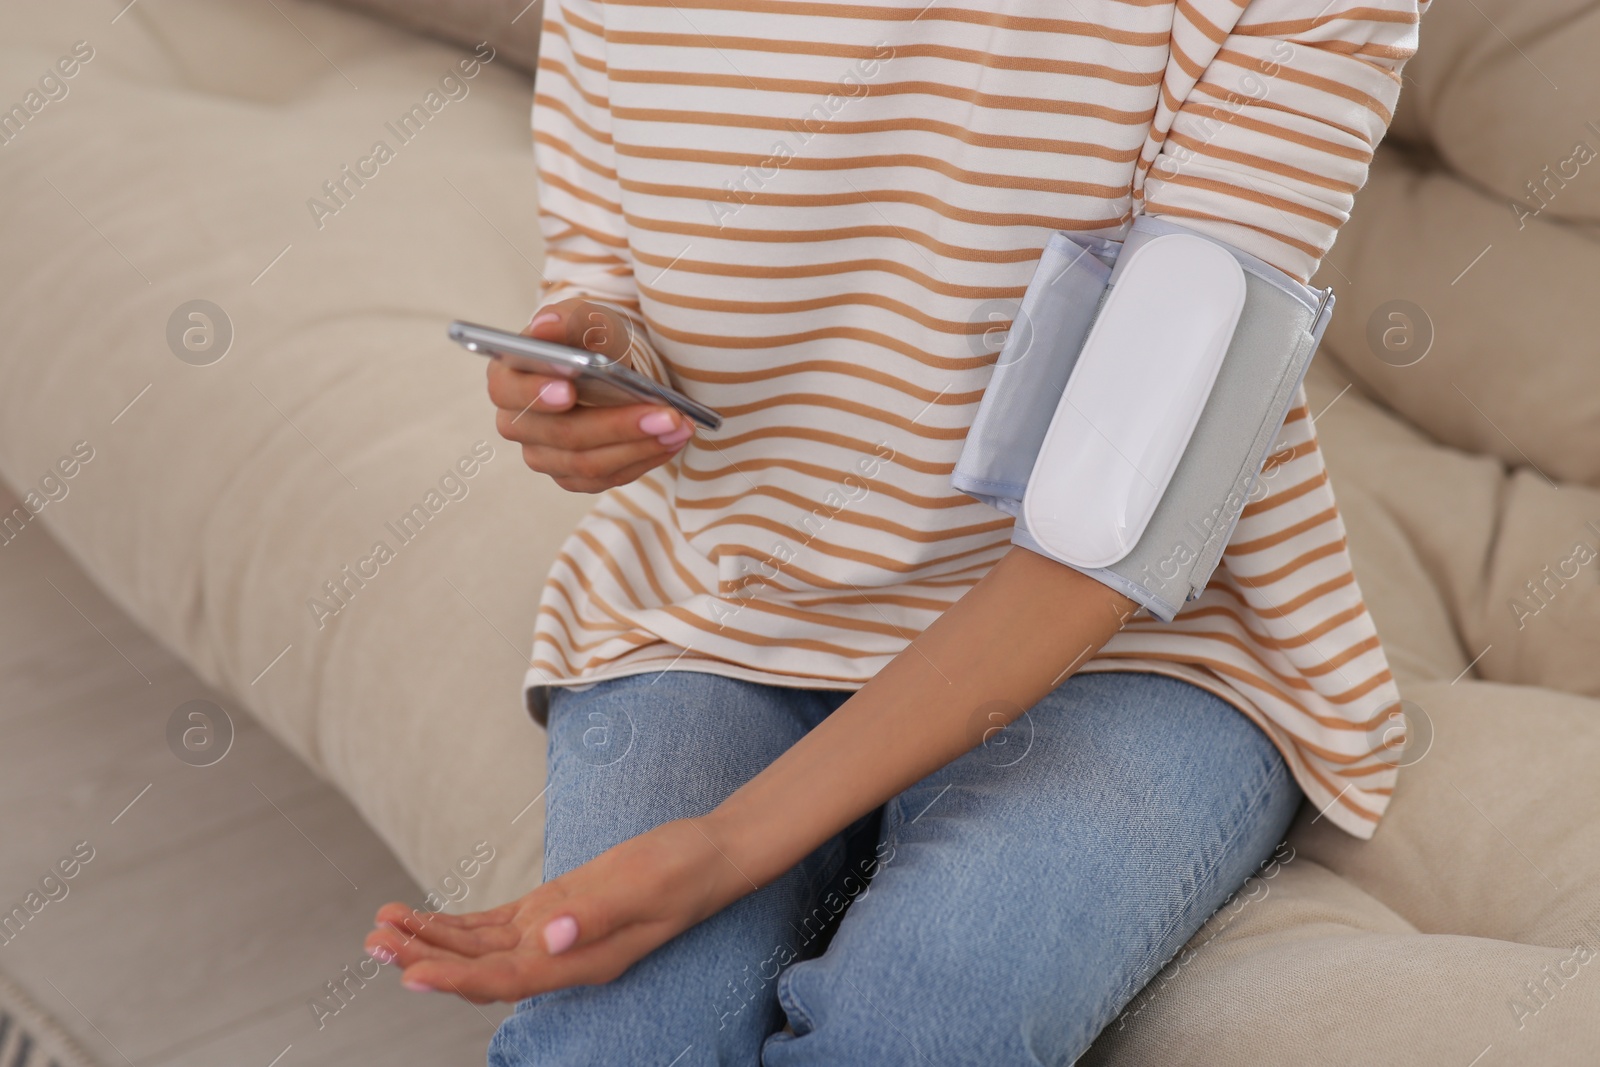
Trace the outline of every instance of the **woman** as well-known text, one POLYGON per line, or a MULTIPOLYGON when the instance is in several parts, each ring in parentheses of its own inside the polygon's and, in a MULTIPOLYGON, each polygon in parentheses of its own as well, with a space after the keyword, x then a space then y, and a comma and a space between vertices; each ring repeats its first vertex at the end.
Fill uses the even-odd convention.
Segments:
POLYGON ((566 490, 602 493, 550 572, 526 685, 531 712, 550 729, 544 885, 504 908, 455 918, 386 905, 367 947, 402 964, 407 986, 521 1003, 491 1043, 491 1064, 1070 1063, 1280 841, 1302 799, 1348 833, 1370 838, 1394 784, 1383 731, 1398 695, 1354 576, 1302 390, 1208 590, 1167 623, 1085 574, 1011 543, 1012 518, 950 488, 949 477, 994 364, 993 329, 1013 313, 1051 232, 1074 229, 1121 239, 1137 213, 1164 216, 1307 281, 1336 235, 1390 119, 1426 1, 1277 0, 957 6, 700 0, 548 0, 534 115, 550 286, 528 332, 606 352, 722 411, 724 427, 707 435, 667 408, 574 409, 566 385, 490 365, 499 431, 566 490))

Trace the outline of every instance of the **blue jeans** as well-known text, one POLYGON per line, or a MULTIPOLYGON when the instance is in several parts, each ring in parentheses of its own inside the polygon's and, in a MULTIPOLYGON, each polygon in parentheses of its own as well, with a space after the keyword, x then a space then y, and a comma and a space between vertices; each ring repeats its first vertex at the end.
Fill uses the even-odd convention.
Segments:
MULTIPOLYGON (((1237 709, 1195 685, 1149 672, 1110 672, 1073 675, 1015 722, 857 821, 780 878, 664 944, 611 983, 558 990, 528 998, 501 1024, 488 1049, 490 1067, 849 1067, 1069 1065, 1280 842, 1303 796, 1273 743, 1237 709)), ((849 692, 762 685, 684 669, 604 681, 586 690, 552 690, 544 876, 552 879, 664 821, 707 813, 844 702, 849 692)))

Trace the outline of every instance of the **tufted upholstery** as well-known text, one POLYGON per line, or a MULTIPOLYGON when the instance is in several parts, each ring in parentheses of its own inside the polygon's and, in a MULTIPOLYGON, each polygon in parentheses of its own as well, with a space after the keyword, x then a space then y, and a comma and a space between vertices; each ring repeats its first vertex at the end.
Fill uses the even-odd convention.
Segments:
MULTIPOLYGON (((60 5, 34 0, 0 11, 0 103, 14 100, 78 39, 96 54, 0 153, 0 477, 23 492, 79 440, 96 455, 38 517, 117 601, 347 793, 419 880, 430 883, 478 838, 501 850, 487 893, 506 899, 538 882, 542 735, 524 718, 517 693, 540 579, 588 501, 531 477, 494 433, 477 363, 442 339, 448 318, 519 324, 533 308, 540 255, 533 216, 527 77, 493 62, 319 228, 306 204, 467 54, 336 8, 288 0, 142 0, 114 21, 125 0, 60 5), (494 457, 322 627, 308 606, 481 440, 494 457), (179 361, 168 347, 168 317, 196 297, 221 305, 235 329, 229 354, 207 367, 179 361)), ((1548 205, 1522 221, 1507 202, 1586 143, 1598 150, 1600 5, 1480 0, 1432 8, 1393 131, 1322 274, 1340 305, 1307 384, 1361 579, 1402 687, 1433 732, 1372 842, 1355 842, 1303 810, 1280 864, 1247 886, 1104 1035, 1087 1059, 1097 1064, 1588 1062, 1600 1034, 1600 824, 1600 560, 1579 563, 1581 543, 1600 548, 1600 314, 1587 290, 1600 275, 1600 159, 1547 191, 1548 205), (1404 300, 1432 321, 1433 347, 1412 366, 1369 338, 1369 323, 1404 300)))

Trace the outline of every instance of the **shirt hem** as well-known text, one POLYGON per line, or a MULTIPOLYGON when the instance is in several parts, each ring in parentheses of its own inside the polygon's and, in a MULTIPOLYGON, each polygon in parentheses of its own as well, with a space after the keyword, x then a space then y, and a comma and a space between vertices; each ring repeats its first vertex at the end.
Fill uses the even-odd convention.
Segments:
MULTIPOLYGON (((1321 809, 1321 815, 1340 829, 1363 841, 1372 837, 1387 808, 1390 796, 1346 788, 1370 804, 1371 820, 1341 806, 1345 793, 1335 795, 1323 788, 1306 769, 1304 755, 1297 750, 1292 737, 1268 719, 1241 694, 1231 690, 1200 668, 1163 659, 1116 658, 1092 659, 1078 668, 1077 673, 1120 671, 1158 674, 1196 685, 1232 705, 1263 731, 1277 750, 1306 798, 1321 809)), ((792 688, 854 691, 871 679, 832 679, 782 674, 716 659, 681 659, 663 668, 656 664, 623 665, 595 670, 576 677, 554 679, 538 668, 530 668, 524 679, 524 700, 531 718, 542 728, 548 728, 548 690, 557 687, 578 689, 604 681, 671 670, 693 670, 751 682, 792 688)))

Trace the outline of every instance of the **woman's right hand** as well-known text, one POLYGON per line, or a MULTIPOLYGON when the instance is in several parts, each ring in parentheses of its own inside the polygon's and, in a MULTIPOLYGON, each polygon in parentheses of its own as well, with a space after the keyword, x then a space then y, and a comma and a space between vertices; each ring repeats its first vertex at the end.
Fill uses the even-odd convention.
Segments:
MULTIPOLYGON (((551 476, 564 490, 594 494, 631 481, 674 456, 693 435, 693 422, 669 406, 647 403, 618 406, 576 406, 572 384, 564 379, 519 371, 492 357, 488 367, 488 392, 497 411, 496 426, 501 437, 521 445, 523 457, 529 468, 551 476)), ((632 324, 614 310, 576 297, 543 307, 524 330, 524 335, 598 352, 628 366, 632 324)))

